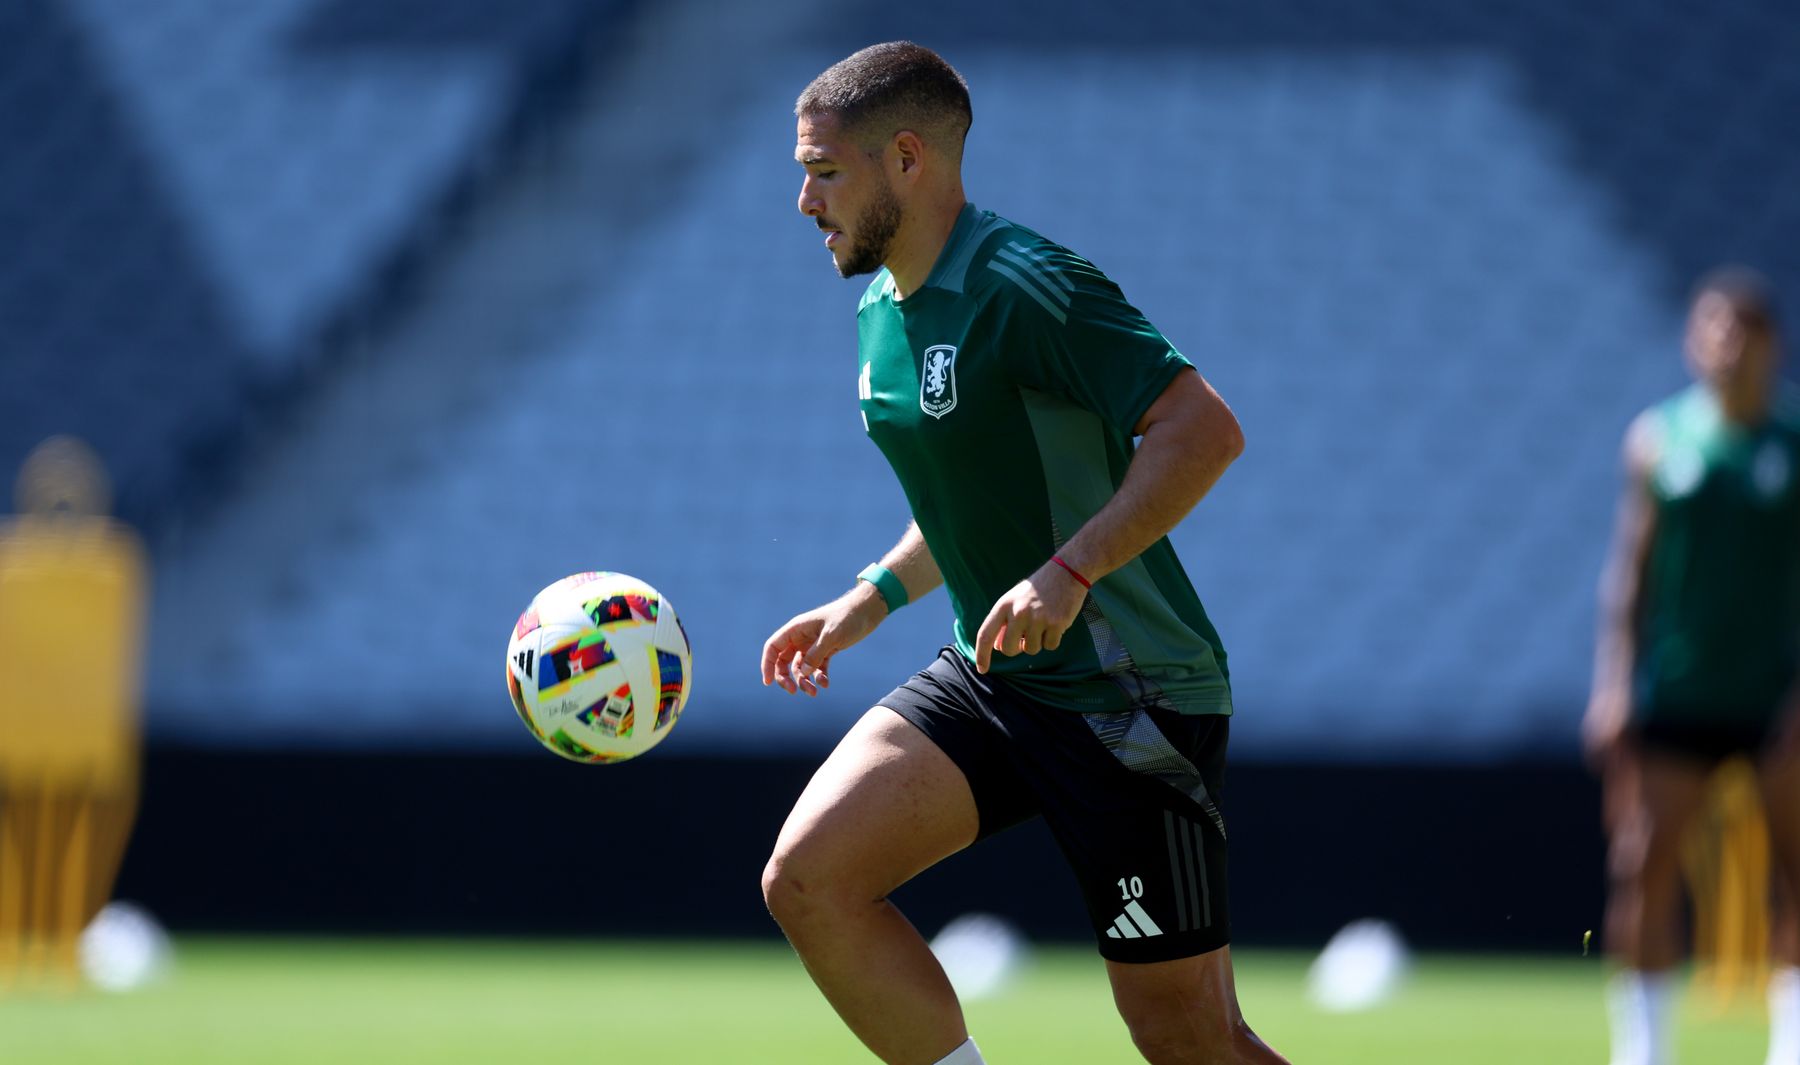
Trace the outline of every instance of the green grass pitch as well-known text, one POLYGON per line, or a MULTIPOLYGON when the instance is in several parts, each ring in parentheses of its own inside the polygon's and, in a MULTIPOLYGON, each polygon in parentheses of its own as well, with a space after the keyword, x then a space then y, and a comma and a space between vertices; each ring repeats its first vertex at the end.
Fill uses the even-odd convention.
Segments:
MULTIPOLYGON (((25 993, 0 999, 0 1062, 40 1065, 202 1065, 357 1063, 448 1065, 528 1062, 534 1065, 838 1065, 872 1060, 846 1034, 782 944, 228 939, 183 939, 172 976, 150 988, 126 995, 25 993)), ((1331 1017, 1308 1006, 1303 993, 1306 956, 1245 950, 1238 959, 1240 997, 1253 1027, 1298 1064, 1569 1065, 1604 1062, 1603 967, 1596 959, 1426 956, 1392 1002, 1366 1013, 1331 1017)), ((967 1008, 970 1027, 994 1065, 1097 1065, 1138 1061, 1112 1008, 1101 964, 1088 949, 1041 949, 1016 986, 967 1008)), ((1691 995, 1681 1015, 1680 1060, 1724 1065, 1760 1063, 1765 1043, 1761 1011, 1749 1005, 1715 1018, 1691 995)))

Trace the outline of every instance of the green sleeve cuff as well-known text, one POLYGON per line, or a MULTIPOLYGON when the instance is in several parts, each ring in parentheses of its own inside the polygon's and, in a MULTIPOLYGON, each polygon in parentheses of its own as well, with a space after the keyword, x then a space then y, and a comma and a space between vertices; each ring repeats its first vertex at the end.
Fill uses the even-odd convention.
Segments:
POLYGON ((878 564, 871 564, 858 575, 858 580, 866 581, 874 585, 882 597, 890 614, 909 603, 907 590, 899 578, 889 570, 878 564))

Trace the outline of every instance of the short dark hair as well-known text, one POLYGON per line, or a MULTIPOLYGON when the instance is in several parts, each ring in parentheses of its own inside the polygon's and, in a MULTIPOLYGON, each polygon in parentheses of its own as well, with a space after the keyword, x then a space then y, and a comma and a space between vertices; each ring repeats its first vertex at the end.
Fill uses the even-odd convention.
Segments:
POLYGON ((972 123, 972 110, 968 88, 962 76, 934 51, 906 40, 869 46, 832 65, 812 81, 800 95, 794 108, 797 117, 830 113, 838 117, 848 131, 860 139, 882 140, 903 129, 912 129, 928 141, 934 140, 960 160, 963 142, 972 123))
POLYGON ((1694 290, 1694 299, 1709 294, 1716 294, 1727 300, 1740 320, 1765 330, 1773 330, 1779 325, 1774 288, 1765 275, 1751 268, 1740 265, 1727 265, 1715 269, 1704 275, 1694 290))

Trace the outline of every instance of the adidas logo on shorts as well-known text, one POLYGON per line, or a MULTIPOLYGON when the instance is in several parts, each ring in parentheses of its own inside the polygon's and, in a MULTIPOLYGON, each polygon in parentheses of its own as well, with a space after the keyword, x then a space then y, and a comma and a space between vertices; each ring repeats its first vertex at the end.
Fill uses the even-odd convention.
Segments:
POLYGON ((1164 933, 1135 899, 1125 905, 1123 912, 1106 932, 1107 938, 1120 939, 1131 939, 1153 937, 1164 933))

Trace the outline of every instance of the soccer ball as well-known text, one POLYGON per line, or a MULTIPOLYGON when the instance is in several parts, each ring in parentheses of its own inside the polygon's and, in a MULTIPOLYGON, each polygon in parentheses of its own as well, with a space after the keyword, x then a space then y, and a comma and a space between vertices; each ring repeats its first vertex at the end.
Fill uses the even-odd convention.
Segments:
POLYGON ((617 572, 588 572, 566 577, 541 590, 517 621, 507 648, 507 685, 516 713, 534 736, 554 753, 581 763, 605 763, 630 759, 654 747, 674 728, 691 690, 691 653, 687 637, 670 603, 647 583, 617 572))

